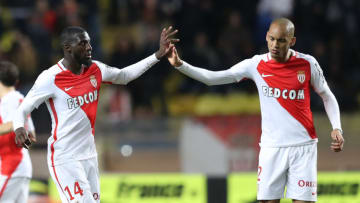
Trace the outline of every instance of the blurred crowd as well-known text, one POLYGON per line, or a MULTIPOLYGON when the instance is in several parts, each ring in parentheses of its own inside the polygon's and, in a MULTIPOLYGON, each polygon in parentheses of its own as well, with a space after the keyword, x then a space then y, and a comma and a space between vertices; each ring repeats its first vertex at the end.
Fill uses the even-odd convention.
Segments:
MULTIPOLYGON (((297 42, 294 50, 313 55, 320 63, 330 86, 337 97, 342 111, 352 111, 358 108, 360 97, 360 48, 359 40, 360 2, 356 0, 252 0, 240 1, 224 0, 220 1, 210 0, 0 0, 0 59, 10 60, 18 65, 21 70, 21 83, 19 88, 24 94, 28 91, 39 73, 61 59, 62 53, 59 43, 59 35, 63 28, 69 25, 83 26, 89 32, 93 49, 93 58, 120 68, 131 64, 155 52, 158 48, 159 35, 162 28, 171 25, 180 31, 177 36, 181 40, 177 46, 183 59, 195 65, 214 70, 226 69, 242 60, 267 51, 265 37, 269 24, 276 17, 288 17, 295 23, 297 42)), ((167 61, 163 60, 155 67, 125 87, 109 87, 107 92, 109 105, 104 108, 115 118, 119 119, 121 114, 126 120, 131 114, 142 115, 156 114, 168 115, 166 104, 168 98, 174 95, 185 94, 199 94, 213 92, 221 94, 242 91, 256 94, 256 86, 249 81, 239 84, 208 87, 183 76, 171 68, 167 61)), ((320 98, 314 98, 313 109, 323 109, 320 98)))

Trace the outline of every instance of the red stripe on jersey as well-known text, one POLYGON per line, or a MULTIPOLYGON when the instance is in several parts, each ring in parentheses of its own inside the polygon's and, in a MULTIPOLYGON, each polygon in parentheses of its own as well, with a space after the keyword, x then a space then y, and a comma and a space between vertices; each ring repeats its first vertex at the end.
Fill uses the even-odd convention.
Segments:
POLYGON ((53 100, 51 97, 49 100, 50 105, 53 115, 55 122, 54 135, 53 133, 54 140, 50 147, 51 149, 51 163, 56 180, 58 184, 65 196, 66 196, 62 187, 58 179, 54 164, 54 154, 55 148, 54 150, 54 145, 57 139, 57 135, 58 119, 56 111, 53 100))
POLYGON ((60 63, 57 63, 58 67, 63 71, 65 70, 58 64, 60 63))
POLYGON ((4 184, 1 189, 0 194, 0 199, 2 197, 3 193, 4 192, 8 182, 10 178, 10 176, 8 176, 4 183, 4 184))
POLYGON ((70 71, 63 71, 56 75, 55 80, 55 85, 62 90, 72 98, 68 101, 64 98, 64 102, 68 102, 68 107, 71 108, 76 108, 81 107, 86 114, 91 124, 92 131, 94 132, 94 128, 95 124, 97 108, 100 85, 102 81, 101 71, 97 65, 94 63, 89 67, 84 69, 83 73, 79 75, 74 74, 70 71), (92 97, 92 101, 90 97, 92 97))
POLYGON ((268 85, 269 87, 274 89, 276 88, 280 89, 281 93, 277 100, 283 108, 289 112, 293 117, 303 125, 312 139, 317 138, 315 131, 312 114, 310 107, 310 88, 311 72, 310 63, 304 59, 293 56, 285 63, 279 63, 273 60, 267 62, 261 61, 258 66, 257 69, 259 73, 268 85), (289 98, 289 94, 291 90, 294 90, 293 93, 298 96, 299 91, 303 91, 303 100, 296 97, 292 99, 289 98))
POLYGON ((55 122, 54 134, 53 135, 54 140, 52 144, 51 145, 51 158, 52 166, 54 166, 54 145, 57 140, 57 135, 58 119, 54 104, 52 97, 51 99, 50 97, 49 101, 51 109, 53 113, 53 115, 55 122))

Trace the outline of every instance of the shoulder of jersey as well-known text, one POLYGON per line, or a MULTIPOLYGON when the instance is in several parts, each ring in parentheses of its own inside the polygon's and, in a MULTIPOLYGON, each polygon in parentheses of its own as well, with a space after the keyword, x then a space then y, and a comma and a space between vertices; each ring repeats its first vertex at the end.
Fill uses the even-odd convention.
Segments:
POLYGON ((17 101, 19 101, 19 100, 24 98, 24 97, 20 92, 16 91, 13 91, 11 92, 5 96, 2 100, 2 103, 16 104, 17 106, 17 101))
POLYGON ((48 76, 54 76, 63 71, 63 69, 59 67, 59 65, 58 64, 54 64, 54 65, 47 69, 43 71, 42 72, 39 76, 43 76, 41 77, 48 76))
POLYGON ((105 64, 102 62, 97 60, 93 60, 91 61, 97 65, 101 64, 105 64))
POLYGON ((92 62, 96 64, 99 68, 107 67, 109 66, 104 63, 100 61, 96 60, 92 60, 92 62))
POLYGON ((14 91, 13 95, 14 93, 14 97, 20 98, 20 99, 24 98, 24 96, 21 92, 17 91, 14 91))
POLYGON ((295 52, 297 53, 296 56, 297 58, 301 58, 306 60, 310 62, 311 63, 315 63, 316 61, 316 59, 312 56, 308 54, 306 54, 299 52, 295 52))
POLYGON ((49 84, 53 81, 54 81, 56 75, 61 72, 64 71, 56 64, 47 69, 42 71, 37 78, 34 84, 34 85, 38 85, 40 84, 44 85, 49 84))
POLYGON ((250 59, 252 60, 259 61, 257 62, 263 61, 267 62, 269 60, 268 53, 264 53, 266 54, 261 54, 255 55, 250 59))

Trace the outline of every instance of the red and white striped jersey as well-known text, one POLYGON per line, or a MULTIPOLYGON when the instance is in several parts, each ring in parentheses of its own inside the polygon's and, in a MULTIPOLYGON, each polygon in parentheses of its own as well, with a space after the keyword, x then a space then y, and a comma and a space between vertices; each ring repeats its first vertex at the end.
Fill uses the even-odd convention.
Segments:
POLYGON ((48 140, 48 163, 52 166, 64 163, 73 160, 81 160, 91 158, 97 156, 95 145, 94 130, 100 87, 102 83, 108 83, 125 84, 138 77, 158 61, 154 54, 137 63, 122 69, 113 68, 95 60, 88 68, 85 68, 81 74, 77 75, 66 69, 62 63, 63 59, 53 66, 41 73, 37 79, 34 85, 25 98, 14 119, 14 130, 22 126, 24 116, 27 112, 31 112, 35 107, 37 108, 41 103, 45 102, 51 116, 52 122, 52 129, 51 136, 48 140))
MULTIPOLYGON (((12 177, 26 177, 31 178, 32 174, 32 167, 30 157, 27 149, 23 148, 17 147, 15 141, 15 133, 11 131, 11 133, 0 135, 0 169, 1 175, 12 177)), ((0 124, 13 121, 12 120, 16 110, 24 98, 22 94, 17 91, 11 91, 2 97, 0 101, 0 124)), ((34 131, 34 126, 30 116, 28 116, 27 121, 25 127, 28 131, 34 131)))
POLYGON ((270 53, 255 56, 249 59, 243 60, 229 69, 224 71, 213 72, 192 66, 185 62, 178 69, 182 72, 209 85, 214 85, 238 82, 246 78, 254 81, 257 87, 259 95, 262 120, 262 133, 260 145, 270 147, 276 147, 300 145, 317 141, 310 104, 310 91, 312 87, 318 94, 326 93, 331 99, 331 104, 325 106, 333 128, 341 129, 340 118, 337 101, 329 89, 320 66, 312 56, 299 53, 291 49, 292 55, 288 61, 281 63, 271 59, 270 53))

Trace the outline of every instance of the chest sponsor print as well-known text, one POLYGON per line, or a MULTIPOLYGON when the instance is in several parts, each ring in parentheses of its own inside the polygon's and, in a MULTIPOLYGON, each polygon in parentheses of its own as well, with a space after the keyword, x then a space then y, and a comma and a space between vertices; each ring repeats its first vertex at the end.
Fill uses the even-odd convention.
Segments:
POLYGON ((98 92, 96 89, 95 91, 87 93, 81 96, 74 97, 67 99, 68 108, 71 109, 80 107, 84 105, 84 104, 88 104, 92 103, 98 99, 98 92))
POLYGON ((304 90, 302 89, 297 90, 291 89, 292 90, 276 88, 266 86, 262 86, 262 91, 264 95, 264 96, 278 98, 294 100, 296 99, 299 100, 304 100, 305 98, 304 90))

